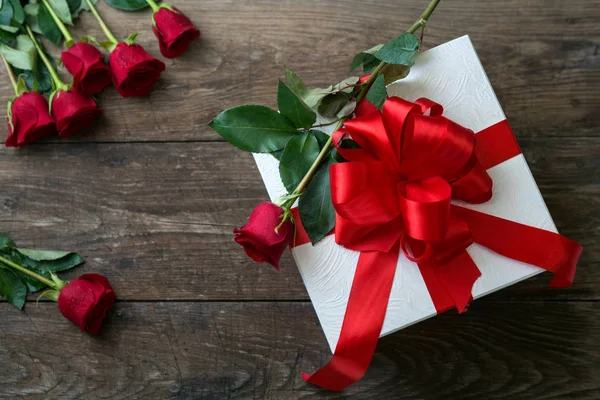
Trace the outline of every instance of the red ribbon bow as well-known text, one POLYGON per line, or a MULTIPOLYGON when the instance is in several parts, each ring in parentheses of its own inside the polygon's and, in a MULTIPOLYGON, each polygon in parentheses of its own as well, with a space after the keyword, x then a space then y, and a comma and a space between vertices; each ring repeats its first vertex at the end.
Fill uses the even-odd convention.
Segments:
POLYGON ((312 375, 303 374, 305 380, 331 390, 340 390, 362 378, 372 358, 382 327, 400 251, 410 260, 417 263, 437 311, 442 311, 454 307, 463 313, 471 299, 472 286, 481 274, 466 250, 474 241, 504 256, 538 266, 556 274, 550 286, 567 286, 572 283, 578 258, 582 250, 580 245, 558 234, 506 220, 451 204, 451 198, 475 204, 486 202, 492 197, 492 181, 476 155, 476 135, 471 131, 442 116, 444 107, 428 99, 420 99, 413 103, 394 97, 385 102, 382 112, 363 104, 356 111, 357 118, 345 122, 345 128, 334 132, 333 141, 338 151, 348 162, 333 165, 330 170, 332 199, 336 214, 335 238, 337 243, 347 248, 361 252, 336 350, 329 363, 312 375), (348 135, 361 147, 349 149, 340 146, 348 135))

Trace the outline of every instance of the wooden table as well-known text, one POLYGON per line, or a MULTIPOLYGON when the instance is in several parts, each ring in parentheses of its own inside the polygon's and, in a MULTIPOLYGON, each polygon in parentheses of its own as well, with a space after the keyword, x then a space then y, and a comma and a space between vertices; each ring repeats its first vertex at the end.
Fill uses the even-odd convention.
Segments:
MULTIPOLYGON (((469 33, 560 231, 585 246, 575 285, 568 289, 548 289, 545 274, 474 302, 465 315, 450 312, 383 338, 366 377, 342 395, 320 390, 303 382, 299 373, 315 371, 331 355, 292 258, 287 253, 280 274, 268 266, 252 263, 232 239, 232 229, 244 222, 255 204, 268 198, 251 156, 223 142, 206 124, 222 109, 247 102, 275 106, 277 81, 287 64, 312 86, 327 85, 348 76, 348 66, 353 54, 397 35, 416 19, 426 4, 426 0, 299 0, 174 0, 202 28, 203 36, 182 58, 167 62, 166 73, 149 98, 121 99, 112 87, 99 96, 106 115, 94 129, 67 140, 52 140, 19 150, 0 149, 0 228, 24 247, 76 250, 85 257, 88 263, 65 275, 68 279, 92 270, 108 276, 120 298, 98 337, 87 336, 61 317, 54 303, 29 301, 24 312, 0 302, 0 398, 75 399, 375 398, 379 399, 504 398, 600 398, 600 174, 600 54, 600 2, 585 0, 443 1, 431 19, 424 39, 427 48, 469 33)), ((155 55, 160 55, 151 31, 150 12, 123 13, 101 4, 98 8, 119 37, 140 31, 139 42, 155 55)), ((77 22, 76 37, 87 33, 103 37, 89 13, 77 22)), ((10 87, 5 75, 1 81, 2 105, 10 98, 10 87)))

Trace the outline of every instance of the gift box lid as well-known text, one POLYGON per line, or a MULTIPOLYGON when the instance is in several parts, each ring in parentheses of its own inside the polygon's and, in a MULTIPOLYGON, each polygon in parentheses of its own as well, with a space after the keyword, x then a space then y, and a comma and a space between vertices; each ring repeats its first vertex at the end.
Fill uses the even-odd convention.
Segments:
MULTIPOLYGON (((444 116, 477 133, 506 119, 476 52, 468 36, 463 36, 417 55, 409 76, 388 87, 388 95, 401 97, 411 102, 424 96, 444 106, 444 116)), ((343 248, 336 244, 333 234, 315 245, 308 243, 293 248, 292 253, 332 351, 334 350, 339 336, 358 259, 360 253, 343 248)), ((484 204, 474 205, 457 201, 453 203, 488 214, 557 233, 556 228, 523 155, 519 154, 489 169, 494 185, 492 199, 484 204)), ((400 255, 381 335, 386 335, 438 314, 417 265, 400 255)), ((483 274, 475 283, 472 293, 475 299, 543 272, 540 268, 501 256, 477 244, 472 244, 467 251, 483 274)), ((286 193, 278 173, 278 161, 269 154, 254 154, 256 161, 270 197, 274 200, 286 193)))

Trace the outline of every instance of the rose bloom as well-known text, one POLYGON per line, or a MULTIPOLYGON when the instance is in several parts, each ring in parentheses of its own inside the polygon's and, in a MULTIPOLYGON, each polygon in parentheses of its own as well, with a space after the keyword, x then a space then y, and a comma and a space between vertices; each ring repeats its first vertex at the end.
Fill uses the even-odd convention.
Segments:
POLYGON ((176 58, 186 51, 192 41, 196 40, 200 36, 200 32, 194 25, 188 17, 175 8, 171 9, 162 6, 153 16, 153 30, 159 42, 160 49, 163 56, 167 58, 176 58))
POLYGON ((44 96, 36 92, 28 92, 20 95, 12 102, 10 109, 10 114, 7 118, 8 126, 8 137, 5 143, 6 147, 17 147, 32 143, 38 139, 52 134, 56 132, 55 122, 49 112, 48 102, 44 96))
POLYGON ((86 331, 91 334, 96 335, 100 330, 107 311, 112 307, 116 300, 116 296, 107 278, 98 274, 85 274, 67 284, 60 292, 58 299, 58 306, 62 314, 68 319, 80 328, 82 332, 86 331))
POLYGON ((116 47, 110 54, 110 63, 113 74, 113 83, 119 93, 124 97, 130 97, 147 96, 151 91, 155 83, 160 77, 161 73, 166 69, 165 64, 149 55, 140 45, 121 42, 116 47))
POLYGON ((79 92, 87 96, 91 96, 99 92, 112 82, 112 73, 110 67, 104 63, 102 53, 95 47, 89 43, 79 42, 62 53, 62 60, 65 67, 74 78, 74 89, 79 92))
POLYGON ((96 102, 91 98, 75 91, 70 91, 58 90, 52 99, 52 114, 55 118, 59 136, 64 137, 68 137, 81 130, 90 128, 98 117, 102 115, 102 111, 98 109, 96 102))
POLYGON ((243 247, 247 255, 255 261, 260 262, 267 262, 279 270, 279 261, 285 250, 290 243, 294 235, 294 226, 292 222, 288 220, 275 232, 276 227, 280 225, 281 221, 281 217, 284 211, 281 207, 269 202, 263 202, 256 207, 251 214, 248 223, 240 229, 234 229, 235 241, 243 247))

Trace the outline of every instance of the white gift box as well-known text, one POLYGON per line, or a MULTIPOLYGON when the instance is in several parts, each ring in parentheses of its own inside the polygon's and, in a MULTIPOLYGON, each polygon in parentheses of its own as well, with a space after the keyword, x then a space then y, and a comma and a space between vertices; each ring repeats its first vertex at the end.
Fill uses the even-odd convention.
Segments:
MULTIPOLYGON (((445 117, 476 132, 480 131, 504 120, 505 116, 472 44, 468 36, 464 36, 417 55, 415 59, 415 64, 408 77, 388 87, 388 95, 400 97, 410 101, 425 97, 443 105, 445 117)), ((333 352, 338 341, 354 275, 360 253, 346 249, 336 244, 334 235, 330 235, 314 246, 309 243, 292 248, 292 253, 330 346, 333 352)), ((474 205, 458 202, 461 206, 506 219, 553 232, 557 231, 524 157, 520 154, 487 170, 494 182, 492 199, 484 204, 474 205)), ((381 335, 385 335, 436 315, 438 315, 417 265, 400 255, 381 335)), ((472 244, 467 250, 482 274, 473 287, 473 299, 478 298, 543 272, 540 268, 501 256, 477 244, 472 244)), ((269 154, 255 154, 255 159, 271 200, 287 194, 278 173, 278 161, 269 154)))

